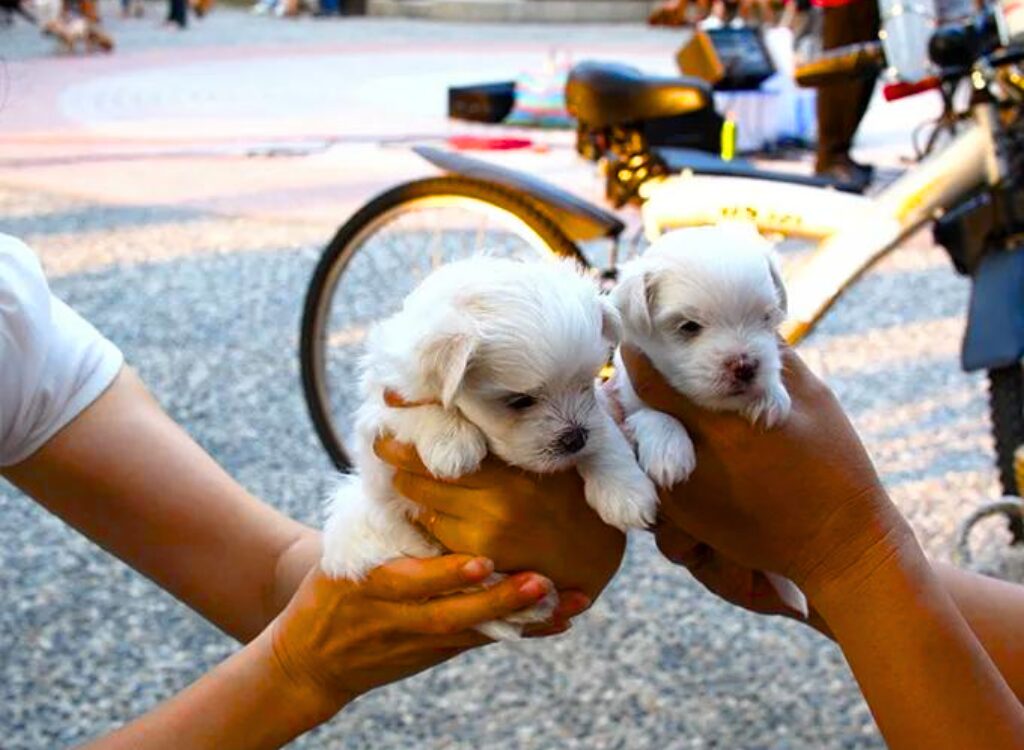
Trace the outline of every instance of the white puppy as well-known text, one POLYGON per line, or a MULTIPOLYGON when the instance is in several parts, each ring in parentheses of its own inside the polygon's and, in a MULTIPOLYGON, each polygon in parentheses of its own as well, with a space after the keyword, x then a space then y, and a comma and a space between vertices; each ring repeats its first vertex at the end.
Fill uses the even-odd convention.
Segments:
MULTIPOLYGON (((785 318, 786 295, 770 245, 751 225, 735 223, 673 231, 660 237, 640 258, 627 265, 612 295, 625 323, 623 341, 641 349, 672 386, 701 407, 740 412, 753 422, 760 419, 768 428, 787 418, 792 402, 781 381, 781 360, 776 329, 785 318)), ((634 391, 618 354, 615 379, 610 387, 622 409, 627 433, 635 440, 640 464, 659 485, 667 488, 687 478, 695 466, 694 448, 687 431, 674 418, 646 407, 634 391)))
MULTIPOLYGON (((357 415, 359 475, 347 475, 331 500, 324 538, 323 568, 329 575, 359 579, 378 564, 398 556, 433 556, 443 551, 435 540, 426 538, 411 521, 417 508, 395 492, 391 485, 393 471, 373 454, 372 443, 383 432, 414 445, 425 465, 438 477, 455 477, 473 472, 489 451, 514 466, 541 473, 576 467, 584 480, 586 499, 604 521, 623 530, 647 526, 655 519, 657 490, 637 464, 629 443, 596 400, 594 378, 621 335, 621 319, 614 306, 567 262, 520 262, 490 257, 479 257, 440 267, 407 297, 400 312, 371 329, 363 364, 363 403, 357 415), (388 388, 416 407, 388 408, 382 396, 388 388)), ((517 637, 519 626, 492 622, 480 630, 495 638, 517 637)), ((556 602, 552 600, 517 622, 544 621, 556 602)))

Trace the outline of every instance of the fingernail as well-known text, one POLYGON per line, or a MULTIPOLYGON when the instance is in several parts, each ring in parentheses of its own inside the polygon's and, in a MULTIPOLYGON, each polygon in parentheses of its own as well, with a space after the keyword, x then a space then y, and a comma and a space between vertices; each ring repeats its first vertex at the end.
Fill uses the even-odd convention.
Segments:
POLYGON ((553 584, 546 578, 539 576, 530 576, 519 588, 519 592, 525 596, 534 599, 539 599, 547 595, 553 588, 553 584))
POLYGON ((486 558, 479 557, 471 560, 462 567, 462 571, 465 576, 471 579, 479 579, 490 575, 494 569, 494 565, 492 561, 486 558))
MULTIPOLYGON (((575 614, 581 613, 590 607, 593 601, 587 596, 582 594, 575 594, 572 597, 568 608, 575 614)), ((563 596, 563 603, 565 603, 565 599, 563 596)))

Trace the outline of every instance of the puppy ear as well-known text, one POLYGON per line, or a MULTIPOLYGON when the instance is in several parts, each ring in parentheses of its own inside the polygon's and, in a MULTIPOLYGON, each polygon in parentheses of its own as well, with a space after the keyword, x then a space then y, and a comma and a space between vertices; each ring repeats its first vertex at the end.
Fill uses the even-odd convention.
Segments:
POLYGON ((613 346, 617 346, 621 342, 623 335, 623 323, 622 318, 618 310, 607 295, 601 295, 599 298, 601 310, 602 322, 601 334, 603 339, 613 346))
POLYGON ((635 272, 626 274, 612 292, 612 300, 621 315, 625 329, 649 335, 653 330, 653 313, 656 297, 655 279, 652 272, 636 270, 635 272))
POLYGON ((769 250, 767 254, 767 260, 769 269, 777 294, 779 306, 783 313, 788 313, 788 296, 782 276, 777 256, 774 251, 769 250))
POLYGON ((461 386, 472 357, 477 347, 477 337, 465 329, 443 333, 428 341, 420 355, 426 381, 439 393, 442 405, 446 410, 450 407, 461 386))

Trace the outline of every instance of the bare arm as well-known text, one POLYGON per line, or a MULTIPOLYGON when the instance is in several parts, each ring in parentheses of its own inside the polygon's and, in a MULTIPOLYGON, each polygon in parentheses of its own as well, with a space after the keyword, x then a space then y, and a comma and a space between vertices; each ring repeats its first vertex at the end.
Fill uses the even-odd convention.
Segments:
MULTIPOLYGON (((932 561, 932 569, 945 591, 949 594, 974 634, 997 667, 1010 688, 1020 701, 1024 702, 1024 586, 966 571, 946 563, 932 561)), ((812 609, 807 622, 829 638, 835 638, 819 612, 812 609)))
POLYGON ((117 731, 88 745, 88 750, 179 750, 270 750, 281 746, 332 716, 355 697, 375 687, 415 673, 453 657, 465 649, 485 643, 487 638, 469 629, 534 604, 550 590, 551 583, 532 573, 515 575, 490 588, 466 593, 450 593, 483 581, 494 569, 489 561, 462 554, 422 560, 400 559, 372 571, 364 583, 329 579, 317 569, 308 575, 283 613, 253 641, 181 693, 117 731))
MULTIPOLYGON (((328 579, 316 565, 320 535, 250 496, 163 412, 132 372, 124 371, 98 400, 27 460, 6 470, 4 475, 61 518, 248 645, 187 689, 114 733, 88 745, 93 750, 182 748, 230 750, 277 748, 333 715, 353 698, 377 686, 409 676, 487 640, 470 628, 532 605, 548 593, 552 583, 533 573, 519 573, 488 589, 456 593, 479 585, 495 569, 489 560, 459 554, 427 560, 397 560, 375 570, 364 583, 328 579)), ((548 631, 542 625, 536 632, 558 632, 585 606, 567 596, 548 631)))
MULTIPOLYGON (((291 685, 273 658, 268 633, 260 636, 180 693, 113 733, 88 743, 81 750, 131 750, 144 747, 148 750, 174 750, 185 747, 201 750, 270 750, 281 747, 329 718, 329 714, 319 712, 317 703, 291 685)), ((341 709, 346 701, 339 701, 337 708, 341 709)))
POLYGON ((108 390, 93 404, 26 461, 4 470, 4 476, 55 514, 241 641, 253 639, 279 612, 318 557, 319 534, 253 497, 227 474, 187 434, 166 415, 132 371, 124 369, 108 390))
POLYGON ((697 450, 697 468, 689 480, 665 495, 662 510, 670 523, 748 571, 769 570, 787 577, 800 586, 843 651, 890 748, 940 748, 1024 748, 1024 709, 924 556, 908 526, 882 488, 864 448, 831 392, 789 351, 785 358, 785 375, 795 408, 785 424, 770 431, 753 429, 736 415, 704 412, 673 392, 648 362, 634 351, 624 354, 637 393, 649 405, 672 414, 686 424, 697 450))
POLYGON ((833 578, 826 584, 808 586, 807 594, 840 646, 890 748, 988 748, 995 750, 1024 747, 1024 710, 918 546, 908 527, 878 541, 848 572, 833 578))
POLYGON ((933 563, 933 568, 973 631, 997 666, 1018 699, 1024 702, 1024 586, 965 571, 944 563, 933 563))

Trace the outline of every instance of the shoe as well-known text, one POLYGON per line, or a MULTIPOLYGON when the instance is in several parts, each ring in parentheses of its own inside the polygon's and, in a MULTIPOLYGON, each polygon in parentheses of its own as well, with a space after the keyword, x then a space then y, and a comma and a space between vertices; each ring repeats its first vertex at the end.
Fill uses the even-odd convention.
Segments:
POLYGON ((874 166, 858 163, 848 156, 823 165, 819 163, 816 169, 816 174, 830 179, 837 183, 852 187, 862 192, 872 181, 874 174, 874 166))

